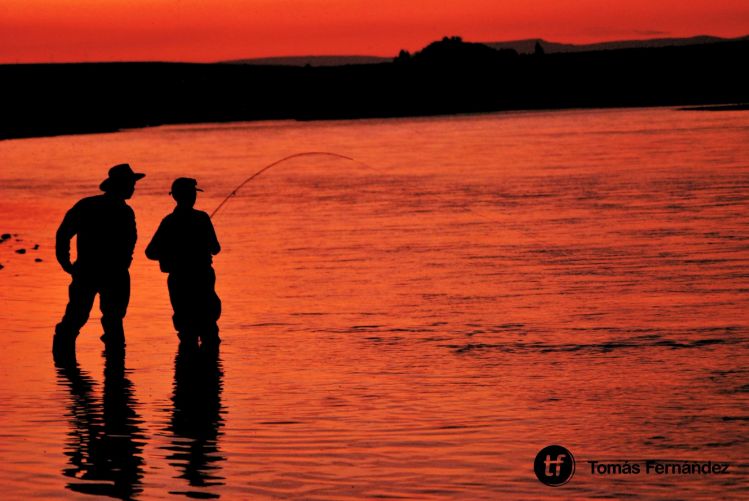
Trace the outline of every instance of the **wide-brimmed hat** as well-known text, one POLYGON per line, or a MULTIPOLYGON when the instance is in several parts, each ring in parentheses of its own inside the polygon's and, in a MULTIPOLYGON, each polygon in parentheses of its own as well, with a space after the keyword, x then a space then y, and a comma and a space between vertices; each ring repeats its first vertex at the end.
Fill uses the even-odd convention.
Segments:
POLYGON ((125 163, 116 165, 110 168, 108 174, 108 178, 103 181, 100 185, 100 189, 106 192, 113 186, 127 182, 134 182, 145 177, 145 173, 135 173, 130 166, 131 165, 125 163))
POLYGON ((170 194, 181 192, 200 191, 202 192, 203 190, 197 187, 197 180, 193 178, 180 177, 174 180, 172 184, 170 194))

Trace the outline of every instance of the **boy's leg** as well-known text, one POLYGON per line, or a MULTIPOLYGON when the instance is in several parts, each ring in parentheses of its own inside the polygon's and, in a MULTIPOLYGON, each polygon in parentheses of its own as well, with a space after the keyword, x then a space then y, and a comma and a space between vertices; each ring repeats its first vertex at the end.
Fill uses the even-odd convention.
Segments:
POLYGON ((214 268, 209 268, 206 272, 204 279, 201 284, 202 290, 201 296, 204 301, 202 325, 201 340, 204 343, 208 343, 216 345, 220 343, 219 330, 217 322, 221 314, 221 302, 215 290, 215 284, 216 278, 214 268))
POLYGON ((174 313, 172 318, 174 327, 181 342, 190 343, 197 342, 198 334, 194 319, 196 308, 200 306, 190 299, 194 294, 193 286, 188 276, 182 273, 171 272, 168 277, 168 287, 170 299, 174 313))

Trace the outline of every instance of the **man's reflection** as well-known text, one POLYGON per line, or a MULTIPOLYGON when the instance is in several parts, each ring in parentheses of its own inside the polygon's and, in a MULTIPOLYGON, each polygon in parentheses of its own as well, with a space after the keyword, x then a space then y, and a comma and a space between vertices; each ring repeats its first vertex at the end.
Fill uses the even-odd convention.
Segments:
POLYGON ((142 491, 143 464, 142 453, 145 439, 141 426, 142 422, 135 410, 138 404, 133 395, 133 385, 126 375, 124 352, 120 350, 107 354, 104 371, 104 383, 101 399, 95 393, 95 382, 86 372, 81 370, 74 356, 55 360, 58 374, 58 384, 67 387, 71 394, 70 413, 73 429, 70 433, 66 450, 70 465, 63 470, 63 475, 80 481, 70 481, 66 487, 75 492, 126 499, 132 498, 142 491))
MULTIPOLYGON (((223 372, 217 348, 213 347, 189 345, 182 343, 175 358, 175 365, 172 414, 168 429, 172 437, 172 446, 168 449, 173 453, 168 456, 169 463, 181 470, 178 478, 184 478, 191 487, 208 487, 222 485, 224 479, 219 473, 220 467, 219 462, 224 460, 218 446, 218 439, 222 433, 224 409, 221 402, 223 372)), ((207 494, 203 493, 184 493, 190 495, 207 494)))

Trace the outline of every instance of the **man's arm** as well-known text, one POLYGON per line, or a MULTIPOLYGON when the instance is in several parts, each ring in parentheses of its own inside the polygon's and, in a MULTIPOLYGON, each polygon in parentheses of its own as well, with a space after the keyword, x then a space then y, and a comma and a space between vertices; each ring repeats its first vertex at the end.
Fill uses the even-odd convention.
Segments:
POLYGON ((128 205, 128 209, 130 210, 130 218, 128 230, 127 248, 128 252, 128 267, 132 263, 133 255, 134 250, 137 239, 137 232, 134 211, 128 205))
POLYGON ((78 204, 77 204, 67 212, 56 234, 56 257, 63 270, 70 274, 73 272, 73 266, 70 259, 70 242, 73 236, 77 234, 79 227, 79 223, 78 204))

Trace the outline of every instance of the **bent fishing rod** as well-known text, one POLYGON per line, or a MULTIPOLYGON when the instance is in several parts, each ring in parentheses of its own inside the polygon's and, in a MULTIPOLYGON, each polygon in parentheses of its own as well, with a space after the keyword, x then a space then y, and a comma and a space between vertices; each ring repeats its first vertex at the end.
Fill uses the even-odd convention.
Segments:
POLYGON ((332 152, 314 151, 298 153, 287 156, 268 165, 267 165, 250 176, 243 181, 223 199, 210 215, 212 219, 217 213, 230 199, 236 195, 239 190, 254 179, 268 170, 284 162, 295 158, 307 156, 332 156, 348 160, 353 162, 362 163, 350 157, 332 152))
MULTIPOLYGON (((330 156, 354 162, 370 169, 377 170, 373 167, 365 163, 348 156, 332 152, 320 151, 311 151, 292 154, 271 163, 265 166, 245 179, 230 192, 210 214, 212 220, 222 207, 231 199, 246 185, 265 172, 278 165, 290 160, 301 157, 312 156, 330 156)), ((466 207, 470 212, 490 221, 501 223, 499 220, 470 207, 466 207)), ((520 230, 525 236, 539 244, 547 247, 549 243, 546 243, 526 230, 520 230)), ((564 256, 569 252, 563 251, 564 256)))

